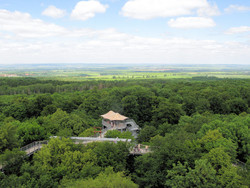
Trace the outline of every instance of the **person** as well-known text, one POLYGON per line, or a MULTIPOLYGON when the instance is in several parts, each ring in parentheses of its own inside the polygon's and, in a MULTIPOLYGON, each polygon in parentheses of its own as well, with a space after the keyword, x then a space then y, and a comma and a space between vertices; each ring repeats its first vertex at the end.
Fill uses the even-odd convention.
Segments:
POLYGON ((137 149, 137 144, 134 148, 134 153, 135 153, 137 149))
POLYGON ((118 139, 118 137, 116 137, 115 143, 117 143, 118 139))
POLYGON ((140 152, 140 144, 138 144, 138 152, 140 152))
POLYGON ((146 145, 145 150, 147 153, 148 149, 148 145, 146 145))

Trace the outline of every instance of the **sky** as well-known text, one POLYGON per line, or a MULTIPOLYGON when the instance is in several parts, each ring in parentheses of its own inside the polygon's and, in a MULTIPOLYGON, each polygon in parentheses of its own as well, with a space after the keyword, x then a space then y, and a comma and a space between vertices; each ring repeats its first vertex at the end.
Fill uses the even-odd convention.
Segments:
POLYGON ((86 0, 82 1, 72 0, 0 0, 0 64, 44 64, 63 63, 82 63, 137 64, 246 64, 250 65, 250 0, 244 0, 86 0))

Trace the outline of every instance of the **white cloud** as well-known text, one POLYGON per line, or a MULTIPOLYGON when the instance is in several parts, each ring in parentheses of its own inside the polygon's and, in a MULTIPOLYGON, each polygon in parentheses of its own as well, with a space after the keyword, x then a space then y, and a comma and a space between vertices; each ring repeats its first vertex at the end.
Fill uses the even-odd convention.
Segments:
POLYGON ((203 28, 214 27, 216 25, 214 21, 210 18, 202 17, 182 17, 175 19, 171 19, 168 23, 169 26, 175 28, 203 28))
POLYGON ((223 10, 226 12, 230 12, 239 11, 239 12, 250 11, 250 7, 237 5, 231 5, 223 10))
POLYGON ((43 15, 54 18, 60 18, 65 16, 66 12, 65 10, 61 10, 61 9, 54 7, 56 6, 51 5, 43 11, 42 14, 43 15))
POLYGON ((228 34, 235 34, 239 33, 250 32, 250 27, 248 26, 243 26, 239 27, 233 27, 226 31, 225 33, 228 34))
POLYGON ((197 14, 204 16, 204 15, 209 16, 218 15, 219 11, 216 5, 211 6, 207 1, 208 0, 128 0, 122 8, 121 14, 124 16, 139 19, 150 19, 158 17, 168 17, 177 16, 197 14))
POLYGON ((242 63, 248 63, 250 46, 239 43, 221 43, 211 40, 194 40, 182 38, 151 38, 141 37, 120 33, 111 29, 112 30, 89 31, 91 36, 92 37, 77 38, 77 40, 65 40, 65 38, 61 38, 60 40, 51 42, 45 41, 30 43, 26 41, 22 43, 15 41, 9 42, 6 44, 0 42, 0 54, 2 59, 9 63, 18 63, 22 62, 29 63, 66 63, 70 62, 75 63, 118 63, 166 63, 200 64, 219 63, 235 63, 240 61, 242 63))
POLYGON ((13 12, 11 12, 7 10, 0 10, 0 31, 6 31, 18 37, 25 37, 29 38, 38 37, 46 37, 53 36, 67 32, 66 31, 66 29, 57 25, 53 24, 47 23, 39 19, 34 19, 27 13, 22 13, 17 11, 13 12))
POLYGON ((71 14, 71 18, 78 20, 80 20, 84 21, 95 16, 96 13, 104 13, 108 7, 108 5, 104 5, 99 2, 99 1, 94 0, 90 0, 88 1, 81 1, 77 3, 71 14))
POLYGON ((0 51, 1 63, 86 63, 152 63, 187 63, 191 64, 228 63, 235 63, 239 62, 247 64, 250 58, 250 46, 243 43, 233 42, 219 42, 212 40, 197 40, 185 38, 170 37, 166 38, 162 37, 142 37, 119 32, 115 29, 96 30, 83 28, 79 29, 67 29, 57 25, 44 22, 41 20, 32 18, 28 13, 12 12, 5 10, 0 10, 0 51))
POLYGON ((220 15, 220 12, 216 4, 212 5, 210 5, 208 4, 207 6, 200 8, 197 10, 197 14, 200 16, 216 16, 220 15))

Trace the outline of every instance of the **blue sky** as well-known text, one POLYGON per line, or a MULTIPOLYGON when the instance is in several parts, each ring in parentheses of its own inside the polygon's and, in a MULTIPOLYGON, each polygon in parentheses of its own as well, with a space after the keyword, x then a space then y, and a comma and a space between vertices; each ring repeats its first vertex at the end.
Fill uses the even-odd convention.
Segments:
POLYGON ((70 0, 0 0, 0 64, 43 63, 110 63, 131 64, 135 63, 152 64, 250 64, 250 0, 244 0, 138 0, 88 0, 82 1, 70 0))

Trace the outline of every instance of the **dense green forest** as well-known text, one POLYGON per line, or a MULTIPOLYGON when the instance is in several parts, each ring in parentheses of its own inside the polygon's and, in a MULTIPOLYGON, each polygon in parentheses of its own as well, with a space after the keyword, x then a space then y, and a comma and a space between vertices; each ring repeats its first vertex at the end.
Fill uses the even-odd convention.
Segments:
MULTIPOLYGON (((192 79, 155 79, 139 80, 87 81, 79 82, 43 80, 35 78, 0 78, 0 164, 4 165, 4 173, 0 173, 0 187, 28 187, 32 188, 63 187, 170 187, 250 187, 250 169, 250 79, 221 79, 206 77, 197 77, 192 79), (149 145, 153 152, 138 156, 129 155, 129 145, 123 142, 113 143, 91 143, 86 145, 76 144, 66 137, 73 136, 90 136, 94 134, 93 127, 101 127, 101 120, 100 115, 108 112, 110 109, 133 119, 137 122, 141 130, 136 142, 149 145), (19 148, 38 140, 49 140, 48 144, 32 156, 26 158, 24 152, 19 148), (54 135, 62 137, 50 139, 54 135)), ((116 137, 118 133, 109 133, 109 137, 116 137)), ((118 136, 128 138, 129 134, 120 134, 118 136)))

